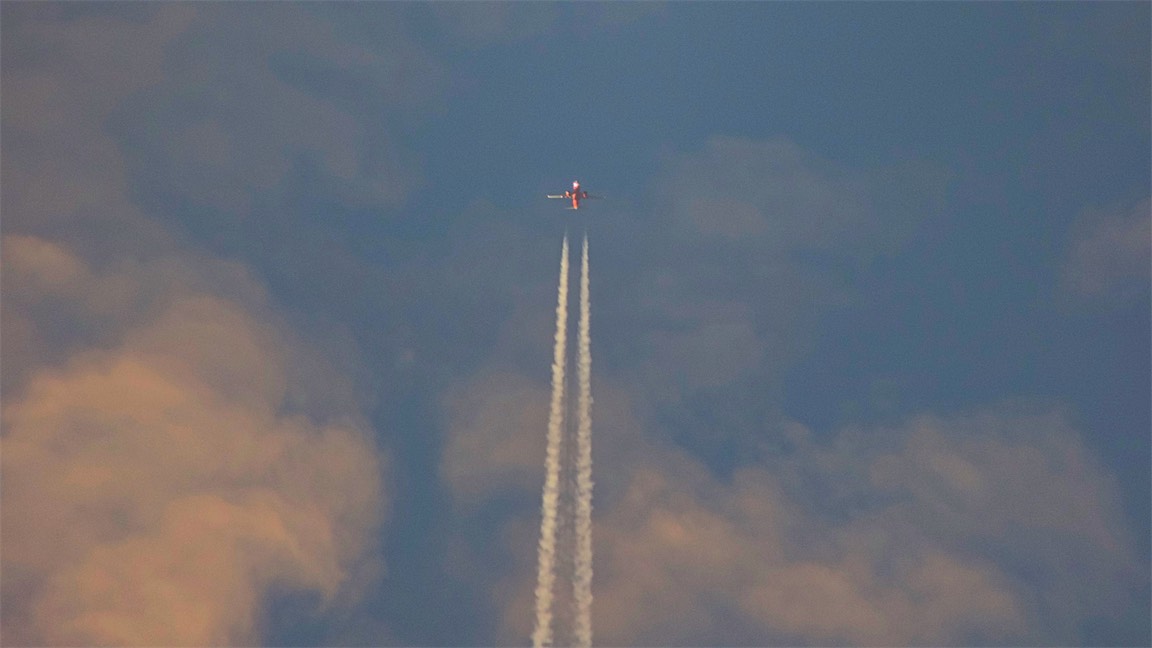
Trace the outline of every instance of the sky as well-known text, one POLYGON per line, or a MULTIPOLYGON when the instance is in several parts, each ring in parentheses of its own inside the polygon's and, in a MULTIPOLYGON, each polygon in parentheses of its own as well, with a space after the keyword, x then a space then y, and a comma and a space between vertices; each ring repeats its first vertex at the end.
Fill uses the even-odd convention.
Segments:
POLYGON ((3 2, 0 6, 0 400, 0 640, 9 645, 526 646, 531 625, 560 241, 587 233, 590 247, 594 502, 593 634, 596 645, 1150 645, 1152 465, 1150 10, 1149 3, 116 3, 3 2), (604 198, 574 213, 545 198, 576 181, 604 198))

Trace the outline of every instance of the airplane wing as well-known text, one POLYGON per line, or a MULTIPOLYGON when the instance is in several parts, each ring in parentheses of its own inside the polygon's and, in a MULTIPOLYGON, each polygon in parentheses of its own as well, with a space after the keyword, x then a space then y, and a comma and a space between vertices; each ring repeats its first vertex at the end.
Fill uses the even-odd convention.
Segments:
POLYGON ((601 196, 595 195, 590 194, 588 195, 583 197, 582 199, 605 199, 601 196))
POLYGON ((563 199, 568 198, 568 196, 560 195, 547 195, 547 198, 552 199, 563 199))

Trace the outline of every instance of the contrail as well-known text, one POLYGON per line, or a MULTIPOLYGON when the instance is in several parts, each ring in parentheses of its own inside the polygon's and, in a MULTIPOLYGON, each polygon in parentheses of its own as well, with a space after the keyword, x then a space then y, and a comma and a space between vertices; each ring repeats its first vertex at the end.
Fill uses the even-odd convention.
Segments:
POLYGON ((568 323, 569 246, 567 232, 563 240, 557 301, 551 401, 547 436, 546 473, 541 505, 542 515, 539 545, 535 627, 532 640, 535 648, 570 642, 582 648, 591 647, 592 522, 591 386, 590 312, 588 238, 585 232, 582 248, 575 363, 577 370, 575 398, 569 395, 569 378, 566 374, 568 323), (564 582, 571 581, 571 589, 555 590, 557 578, 564 582), (571 418, 576 418, 575 430, 571 429, 571 418), (574 417, 569 411, 575 405, 574 417))
POLYGON ((552 371, 552 390, 547 437, 546 460, 546 474, 542 498, 542 516, 538 554, 538 580, 535 592, 536 612, 533 646, 539 648, 552 644, 552 605, 556 572, 556 539, 557 503, 559 494, 560 452, 564 422, 564 392, 567 326, 568 280, 568 239, 565 233, 562 248, 556 314, 556 325, 552 371))
POLYGON ((592 476, 591 433, 591 388, 590 313, 588 239, 585 232, 582 250, 580 290, 580 311, 578 331, 578 418, 576 458, 576 553, 574 567, 573 594, 575 607, 574 630, 576 645, 585 648, 591 647, 592 629, 591 623, 592 537, 591 518, 593 485, 592 476))

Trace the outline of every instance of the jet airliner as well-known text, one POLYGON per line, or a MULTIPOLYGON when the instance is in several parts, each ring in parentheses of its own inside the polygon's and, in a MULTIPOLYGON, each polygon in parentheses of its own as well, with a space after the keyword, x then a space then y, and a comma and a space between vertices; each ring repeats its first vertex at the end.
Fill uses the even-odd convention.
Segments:
POLYGON ((574 181, 571 190, 559 195, 548 195, 547 198, 552 199, 567 199, 571 200, 571 205, 570 209, 576 210, 580 208, 581 201, 588 199, 599 199, 599 196, 591 195, 585 190, 581 189, 579 181, 574 181))

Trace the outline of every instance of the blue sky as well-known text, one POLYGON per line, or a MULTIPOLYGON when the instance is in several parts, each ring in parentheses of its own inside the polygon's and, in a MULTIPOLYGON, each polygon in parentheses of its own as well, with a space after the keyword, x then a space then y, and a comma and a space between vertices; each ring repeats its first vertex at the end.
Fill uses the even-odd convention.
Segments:
POLYGON ((6 3, 2 4, 3 462, 3 636, 17 644, 479 645, 528 643, 543 460, 556 269, 562 235, 588 233, 591 245, 596 551, 593 618, 596 643, 622 645, 1148 645, 1150 638, 1150 207, 1150 12, 1148 3, 6 3), (576 180, 606 198, 574 214, 543 198, 576 180))

